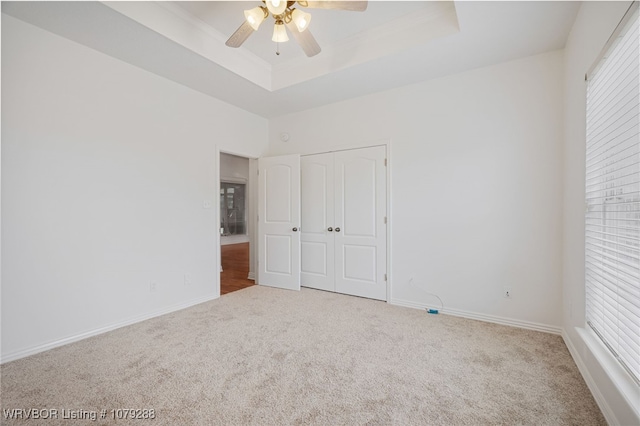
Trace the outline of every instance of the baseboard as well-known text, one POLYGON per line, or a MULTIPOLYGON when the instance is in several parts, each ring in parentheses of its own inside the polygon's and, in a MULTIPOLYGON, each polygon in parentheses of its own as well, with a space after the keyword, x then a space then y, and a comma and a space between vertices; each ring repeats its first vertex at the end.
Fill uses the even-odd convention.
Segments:
POLYGON ((249 236, 245 234, 240 235, 226 236, 221 236, 220 239, 220 244, 223 245, 229 245, 236 244, 245 243, 249 242, 249 236))
POLYGON ((604 416, 608 424, 612 425, 616 425, 620 424, 617 419, 613 411, 594 380, 578 351, 571 340, 566 333, 564 329, 562 329, 562 337, 569 351, 581 374, 604 416))
POLYGON ((253 272, 249 272, 247 279, 252 280, 256 281, 255 280, 255 273, 253 272))
POLYGON ((184 303, 179 304, 147 314, 131 318, 121 322, 102 327, 41 345, 6 354, 0 358, 0 364, 2 364, 42 352, 58 347, 108 332, 123 327, 164 315, 210 301, 219 298, 219 295, 214 295, 192 300, 184 303))
POLYGON ((561 327, 510 318, 503 317, 462 310, 447 308, 441 308, 429 305, 397 299, 392 299, 389 303, 394 305, 408 307, 423 310, 429 308, 438 308, 440 313, 444 314, 493 323, 538 331, 554 334, 561 335, 563 331, 561 327))

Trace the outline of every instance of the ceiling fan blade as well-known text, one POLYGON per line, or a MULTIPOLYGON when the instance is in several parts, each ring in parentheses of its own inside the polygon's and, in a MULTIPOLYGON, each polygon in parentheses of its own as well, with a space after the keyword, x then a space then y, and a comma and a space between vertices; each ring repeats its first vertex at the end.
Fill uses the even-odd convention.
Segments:
POLYGON ((300 45, 307 56, 310 57, 314 56, 320 53, 321 49, 319 45, 313 36, 308 29, 302 32, 299 32, 296 26, 293 22, 286 23, 286 25, 296 42, 300 45))
POLYGON ((241 46, 248 38, 254 31, 250 24, 245 20, 242 25, 236 30, 226 42, 225 44, 230 47, 236 48, 241 46))
POLYGON ((368 5, 368 1, 308 1, 304 2, 299 2, 302 7, 314 8, 321 9, 335 9, 353 11, 365 11, 368 5))

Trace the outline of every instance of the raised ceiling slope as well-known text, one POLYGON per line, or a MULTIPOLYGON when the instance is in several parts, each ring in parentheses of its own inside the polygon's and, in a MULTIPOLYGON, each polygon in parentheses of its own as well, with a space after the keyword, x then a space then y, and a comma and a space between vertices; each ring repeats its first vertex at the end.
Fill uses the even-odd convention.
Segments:
POLYGON ((310 28, 323 50, 317 57, 307 58, 293 40, 281 45, 281 55, 275 55, 275 43, 270 41, 271 26, 268 21, 239 49, 228 48, 223 43, 243 21, 243 10, 258 5, 258 1, 204 2, 2 2, 2 11, 10 15, 266 118, 270 118, 342 100, 492 64, 563 48, 579 6, 579 2, 427 2, 370 1, 366 12, 309 9, 313 16, 310 28))

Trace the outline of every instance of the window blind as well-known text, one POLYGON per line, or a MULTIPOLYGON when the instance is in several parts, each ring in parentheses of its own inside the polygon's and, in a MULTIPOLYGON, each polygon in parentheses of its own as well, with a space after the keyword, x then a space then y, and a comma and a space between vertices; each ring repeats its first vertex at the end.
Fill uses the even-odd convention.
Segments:
POLYGON ((629 373, 640 385, 640 121, 640 23, 636 1, 635 6, 628 12, 626 21, 588 79, 587 86, 586 208, 585 227, 586 297, 586 320, 629 373))

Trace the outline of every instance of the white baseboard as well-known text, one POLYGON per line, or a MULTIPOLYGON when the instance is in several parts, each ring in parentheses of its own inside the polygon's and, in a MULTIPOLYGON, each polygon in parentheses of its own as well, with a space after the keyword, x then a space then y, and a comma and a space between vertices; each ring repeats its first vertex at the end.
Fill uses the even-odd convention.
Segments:
POLYGON ((249 272, 247 279, 252 280, 256 281, 255 280, 255 273, 253 272, 249 272))
POLYGON ((615 415, 590 373, 578 351, 571 340, 563 328, 562 333, 562 337, 569 351, 581 374, 604 416, 608 424, 612 425, 616 425, 620 424, 617 420, 615 415))
POLYGON ((221 235, 220 240, 221 245, 229 245, 234 244, 245 243, 249 242, 249 236, 245 234, 240 235, 222 236, 221 235))
POLYGON ((561 335, 563 331, 561 327, 510 318, 503 317, 449 308, 441 308, 424 304, 397 299, 392 299, 389 303, 394 305, 407 307, 424 310, 428 308, 434 308, 439 309, 440 313, 460 317, 505 325, 538 331, 561 335))
POLYGON ((68 337, 33 347, 13 352, 2 356, 0 360, 0 364, 12 361, 42 352, 91 337, 101 334, 123 327, 187 308, 219 298, 219 295, 214 295, 192 300, 150 313, 131 318, 123 321, 68 337))

